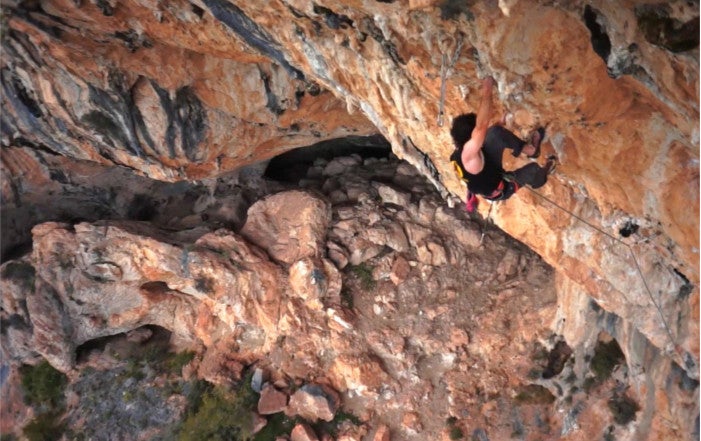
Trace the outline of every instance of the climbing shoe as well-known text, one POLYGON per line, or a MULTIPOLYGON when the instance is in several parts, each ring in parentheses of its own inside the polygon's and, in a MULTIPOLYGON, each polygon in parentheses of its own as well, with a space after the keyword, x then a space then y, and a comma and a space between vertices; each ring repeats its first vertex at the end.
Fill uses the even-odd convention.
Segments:
POLYGON ((469 213, 474 213, 477 209, 479 202, 479 201, 474 193, 473 193, 468 190, 466 197, 466 201, 465 210, 469 213))
POLYGON ((530 144, 535 147, 535 152, 531 155, 527 155, 528 158, 534 159, 539 157, 541 149, 541 144, 545 136, 545 129, 542 127, 540 127, 531 135, 530 144))
POLYGON ((552 174, 554 171, 557 165, 558 161, 557 157, 554 155, 550 155, 547 157, 547 161, 544 167, 544 168, 548 170, 548 175, 552 174))

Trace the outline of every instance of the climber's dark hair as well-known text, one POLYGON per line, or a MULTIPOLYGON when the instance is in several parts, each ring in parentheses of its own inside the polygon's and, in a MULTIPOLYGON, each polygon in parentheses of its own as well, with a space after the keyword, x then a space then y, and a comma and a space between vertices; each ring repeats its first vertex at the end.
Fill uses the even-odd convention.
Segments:
POLYGON ((455 149, 462 149, 463 145, 470 139, 472 132, 476 125, 476 113, 469 113, 467 114, 462 114, 454 118, 450 132, 452 138, 455 144, 455 149))

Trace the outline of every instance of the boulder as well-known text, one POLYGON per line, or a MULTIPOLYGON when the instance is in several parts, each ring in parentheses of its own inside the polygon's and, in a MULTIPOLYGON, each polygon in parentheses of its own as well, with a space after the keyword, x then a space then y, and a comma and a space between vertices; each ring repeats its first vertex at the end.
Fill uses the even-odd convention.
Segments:
POLYGON ((313 422, 320 420, 331 421, 334 417, 340 403, 340 398, 337 392, 325 385, 313 384, 308 384, 303 386, 293 394, 290 398, 286 413, 293 416, 296 415, 313 422))
POLYGON ((322 253, 325 242, 327 228, 330 222, 331 216, 330 208, 327 202, 304 191, 288 191, 269 196, 253 204, 248 211, 247 220, 241 232, 243 236, 263 249, 275 260, 289 264, 307 257, 317 257, 322 253))
POLYGON ((278 390, 272 385, 269 384, 264 386, 261 392, 257 407, 259 415, 269 415, 284 411, 287 405, 288 395, 278 390))

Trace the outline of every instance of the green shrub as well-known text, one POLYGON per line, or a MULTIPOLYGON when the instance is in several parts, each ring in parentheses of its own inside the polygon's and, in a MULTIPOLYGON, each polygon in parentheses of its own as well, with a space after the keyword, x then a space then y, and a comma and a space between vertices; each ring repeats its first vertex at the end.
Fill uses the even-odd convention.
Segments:
POLYGON ((194 351, 183 351, 178 353, 172 353, 168 356, 164 362, 166 370, 172 374, 180 375, 183 367, 193 360, 196 355, 194 351))
POLYGON ((266 425, 253 437, 253 441, 275 441, 280 436, 285 435, 289 435, 297 422, 300 421, 296 418, 291 418, 282 413, 277 413, 270 417, 266 425))
POLYGON ((60 417, 58 413, 52 412, 47 412, 38 415, 29 423, 23 428, 23 432, 29 441, 55 441, 60 439, 65 429, 64 424, 60 422, 60 417))
POLYGON ((599 341, 595 347, 593 356, 590 360, 590 369, 593 375, 589 377, 585 380, 584 387, 588 393, 593 387, 603 383, 610 377, 615 367, 621 364, 625 361, 625 357, 621 349, 616 340, 612 340, 607 343, 599 341))
POLYGON ((52 407, 56 407, 62 402, 67 379, 65 375, 54 368, 45 360, 34 366, 25 365, 21 367, 20 371, 22 378, 22 383, 26 403, 30 405, 46 405, 52 407))
POLYGON ((122 371, 122 375, 127 378, 133 378, 137 381, 143 380, 146 376, 143 370, 141 363, 133 359, 129 359, 123 372, 122 371))
POLYGON ((355 275, 359 280, 363 289, 368 290, 374 289, 376 283, 373 278, 373 274, 372 268, 365 263, 360 263, 362 264, 350 266, 350 269, 355 275))
POLYGON ((256 408, 259 396, 252 388, 251 383, 253 372, 249 372, 240 382, 237 390, 233 391, 221 386, 213 386, 205 382, 198 382, 188 394, 190 404, 187 417, 178 430, 177 440, 182 441, 210 441, 247 440, 251 439, 253 427, 253 412, 256 408))
POLYGON ((250 408, 246 407, 246 397, 237 395, 221 387, 214 387, 203 393, 201 402, 197 411, 188 416, 181 427, 178 437, 178 441, 215 441, 246 440, 251 437, 253 419, 250 408))
POLYGON ((592 357, 590 367, 596 377, 602 380, 609 378, 615 367, 623 362, 625 359, 624 355, 619 345, 615 340, 611 340, 610 342, 606 343, 599 341, 594 350, 594 356, 592 357))

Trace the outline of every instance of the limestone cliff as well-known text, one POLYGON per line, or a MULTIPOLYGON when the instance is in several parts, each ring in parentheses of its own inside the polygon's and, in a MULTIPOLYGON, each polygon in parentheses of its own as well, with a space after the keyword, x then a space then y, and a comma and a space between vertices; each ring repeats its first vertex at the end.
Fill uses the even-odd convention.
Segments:
MULTIPOLYGON (((698 400, 668 399, 669 390, 660 386, 680 371, 691 381, 698 381, 699 341, 699 200, 698 5, 694 2, 564 2, 509 0, 479 2, 444 0, 375 1, 366 0, 309 2, 292 0, 269 2, 109 0, 87 1, 49 1, 5 2, 2 68, 3 255, 28 234, 30 226, 6 216, 19 208, 27 183, 53 185, 65 178, 62 167, 76 167, 71 159, 127 167, 136 173, 166 181, 207 179, 273 157, 290 149, 341 136, 381 133, 391 144, 394 154, 414 165, 452 206, 465 192, 446 159, 453 148, 447 131, 452 116, 477 108, 479 78, 489 74, 497 81, 497 107, 509 128, 523 136, 539 124, 547 126, 545 154, 556 153, 561 163, 541 192, 522 190, 507 202, 481 208, 481 214, 541 255, 557 272, 558 312, 549 325, 574 348, 578 360, 595 346, 600 330, 619 341, 632 375, 635 393, 658 405, 658 414, 648 413, 640 433, 692 432, 694 423, 667 417, 681 401, 698 413, 698 400)), ((36 235, 75 234, 58 226, 41 226, 36 235)), ((148 285, 137 295, 159 297, 164 286, 148 285)), ((97 267, 91 277, 112 277, 109 267, 97 267)), ((249 300, 263 309, 274 298, 249 300)), ((70 359, 58 353, 57 366, 70 359)), ((37 291, 51 302, 48 290, 37 291)), ((54 332, 47 322, 42 332, 54 332)))

